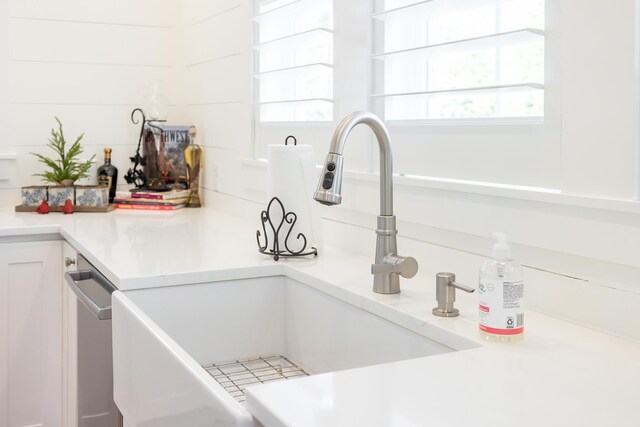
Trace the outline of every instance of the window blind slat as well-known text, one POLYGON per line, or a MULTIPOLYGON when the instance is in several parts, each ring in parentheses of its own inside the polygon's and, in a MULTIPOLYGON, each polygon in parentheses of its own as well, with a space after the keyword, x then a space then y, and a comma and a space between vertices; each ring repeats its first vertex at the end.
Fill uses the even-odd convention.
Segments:
POLYGON ((544 38, 544 31, 539 29, 529 28, 524 29, 486 35, 472 38, 456 40, 442 43, 384 52, 380 53, 374 53, 371 58, 378 59, 383 59, 388 56, 401 54, 412 53, 425 52, 429 50, 434 50, 447 47, 451 48, 458 47, 465 49, 478 49, 489 48, 504 45, 508 45, 529 44, 537 42, 542 42, 544 38))
POLYGON ((388 16, 392 15, 396 13, 409 10, 413 13, 423 13, 433 6, 434 2, 436 2, 439 0, 426 0, 420 2, 406 5, 386 10, 372 14, 372 18, 380 20, 384 20, 388 16))
POLYGON ((526 89, 524 88, 542 90, 544 89, 544 85, 536 83, 523 83, 525 84, 502 85, 478 87, 472 87, 449 89, 441 90, 425 91, 394 93, 374 94, 370 95, 375 98, 394 97, 417 95, 426 95, 446 93, 465 92, 492 91, 504 89, 526 89))
POLYGON ((291 99, 281 100, 269 101, 259 102, 258 105, 284 104, 298 103, 313 102, 318 102, 316 101, 323 102, 332 103, 334 99, 330 98, 302 98, 300 99, 291 99))
MULTIPOLYGON (((264 11, 261 10, 267 8, 261 8, 258 14, 253 17, 253 22, 260 22, 266 19, 272 18, 278 14, 283 12, 287 15, 295 6, 310 0, 294 0, 283 4, 279 4, 279 5, 264 11)), ((270 3, 275 3, 274 1, 270 3)))
POLYGON ((253 78, 262 78, 266 77, 280 73, 285 74, 289 74, 293 76, 297 75, 298 73, 302 71, 314 69, 325 70, 329 70, 333 69, 333 65, 328 63, 314 63, 310 64, 300 65, 289 67, 281 68, 260 72, 253 74, 253 78))
POLYGON ((287 41, 295 43, 301 44, 305 42, 304 38, 307 37, 320 34, 324 34, 329 36, 333 34, 332 30, 328 28, 316 28, 307 30, 300 32, 273 39, 268 40, 254 45, 253 48, 259 50, 265 46, 270 46, 274 44, 287 42, 287 41))

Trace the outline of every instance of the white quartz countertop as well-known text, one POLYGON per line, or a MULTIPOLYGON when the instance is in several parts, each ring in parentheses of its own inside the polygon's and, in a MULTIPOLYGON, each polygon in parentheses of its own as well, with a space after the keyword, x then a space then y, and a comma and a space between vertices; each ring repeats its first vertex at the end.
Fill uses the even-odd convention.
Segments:
POLYGON ((430 313, 435 301, 435 266, 424 266, 416 278, 401 281, 402 293, 398 295, 376 295, 371 290, 370 260, 329 247, 316 259, 274 261, 258 253, 255 238, 258 221, 252 223, 209 209, 184 210, 170 213, 128 212, 117 211, 107 214, 42 215, 22 214, 0 209, 0 240, 59 233, 122 290, 283 274, 308 283, 347 301, 352 296, 365 296, 365 309, 400 324, 407 324, 427 330, 433 339, 459 351, 441 355, 369 367, 317 375, 295 380, 250 387, 247 396, 247 409, 266 426, 492 426, 640 426, 640 344, 528 310, 524 341, 508 344, 482 341, 477 331, 476 296, 458 295, 459 318, 436 318, 430 313))
POLYGON ((228 278, 241 278, 243 274, 258 275, 279 274, 280 266, 261 255, 256 251, 255 232, 260 223, 251 224, 208 209, 185 209, 174 212, 116 211, 105 214, 81 214, 65 215, 54 213, 43 215, 32 213, 15 213, 7 208, 0 211, 0 238, 8 236, 21 236, 58 233, 83 255, 121 290, 204 282, 225 279, 225 274, 229 274, 228 278))

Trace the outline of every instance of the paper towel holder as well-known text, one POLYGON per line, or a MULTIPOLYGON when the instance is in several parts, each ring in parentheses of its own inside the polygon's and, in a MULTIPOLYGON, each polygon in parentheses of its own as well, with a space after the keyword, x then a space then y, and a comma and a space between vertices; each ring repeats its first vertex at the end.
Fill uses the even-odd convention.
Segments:
POLYGON ((297 257, 313 255, 317 257, 318 253, 316 248, 312 246, 307 251, 307 237, 302 233, 298 233, 295 239, 303 244, 300 250, 292 250, 289 246, 289 240, 297 220, 297 214, 291 211, 287 212, 282 203, 277 197, 273 197, 267 206, 267 209, 261 212, 261 223, 263 230, 263 235, 258 229, 256 235, 259 252, 273 257, 274 261, 278 261, 280 257, 297 257), (270 246, 267 231, 267 224, 269 225, 274 237, 272 244, 270 246), (277 218, 282 215, 277 225, 271 220, 275 214, 278 214, 277 218), (286 232, 286 236, 281 240, 280 233, 286 232), (264 244, 261 243, 261 237, 264 237, 264 244))
POLYGON ((290 138, 293 139, 293 145, 296 146, 297 146, 297 140, 294 135, 290 135, 285 138, 285 146, 288 146, 288 142, 290 138))

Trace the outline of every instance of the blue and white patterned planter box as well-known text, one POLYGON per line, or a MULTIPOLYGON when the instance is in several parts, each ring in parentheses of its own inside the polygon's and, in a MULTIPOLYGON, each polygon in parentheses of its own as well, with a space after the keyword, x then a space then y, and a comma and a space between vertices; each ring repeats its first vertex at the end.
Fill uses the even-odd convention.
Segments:
POLYGON ((108 187, 104 186, 76 186, 76 205, 84 207, 103 207, 108 206, 108 187))
POLYGON ((47 200, 48 194, 46 186, 31 186, 27 187, 22 187, 21 191, 22 199, 22 206, 39 206, 43 200, 47 200))
POLYGON ((53 186, 55 187, 49 187, 48 192, 48 200, 49 206, 63 206, 68 198, 70 199, 73 205, 75 202, 75 192, 73 187, 53 186))

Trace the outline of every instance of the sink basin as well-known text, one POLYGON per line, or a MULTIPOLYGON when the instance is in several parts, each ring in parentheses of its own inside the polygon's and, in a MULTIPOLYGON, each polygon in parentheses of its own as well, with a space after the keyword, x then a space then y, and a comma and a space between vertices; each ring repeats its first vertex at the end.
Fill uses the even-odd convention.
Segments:
POLYGON ((226 383, 220 382, 213 375, 221 372, 214 368, 209 373, 204 367, 238 361, 250 361, 241 366, 255 364, 257 357, 275 361, 275 369, 282 374, 283 369, 277 365, 286 359, 284 371, 296 369, 292 377, 282 381, 295 381, 294 375, 316 374, 444 353, 453 350, 428 338, 297 281, 278 276, 272 277, 130 291, 113 293, 114 398, 130 427, 221 426, 254 426, 261 425, 245 410, 241 392, 230 393, 226 383))

